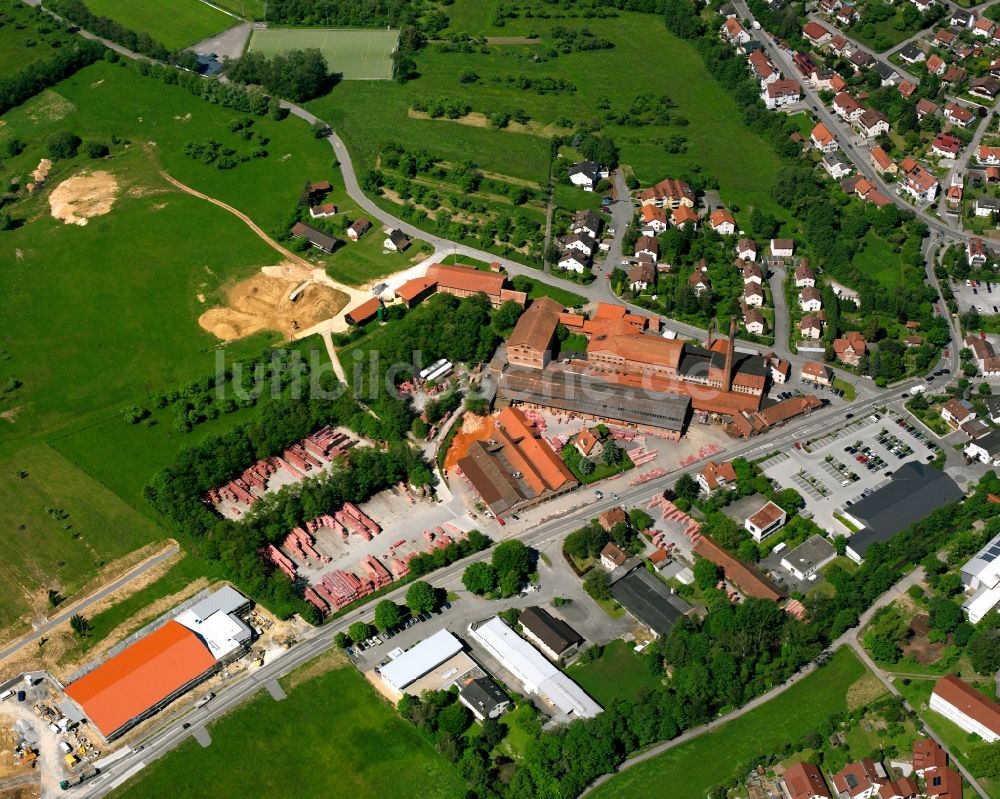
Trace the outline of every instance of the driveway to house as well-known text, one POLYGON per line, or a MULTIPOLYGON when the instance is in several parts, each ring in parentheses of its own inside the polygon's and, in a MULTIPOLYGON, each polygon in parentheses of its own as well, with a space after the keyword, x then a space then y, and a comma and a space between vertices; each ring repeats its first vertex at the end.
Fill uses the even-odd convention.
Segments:
POLYGON ((171 558, 180 551, 178 546, 174 544, 142 562, 117 579, 87 597, 71 603, 57 615, 37 626, 31 632, 0 649, 0 662, 18 652, 24 647, 37 641, 57 627, 67 622, 73 615, 83 613, 87 608, 111 595, 159 564, 171 558))

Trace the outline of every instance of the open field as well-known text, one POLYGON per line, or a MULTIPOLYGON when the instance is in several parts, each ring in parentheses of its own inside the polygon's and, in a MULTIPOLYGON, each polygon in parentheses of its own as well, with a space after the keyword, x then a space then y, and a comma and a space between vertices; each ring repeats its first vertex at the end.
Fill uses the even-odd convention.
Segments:
POLYGON ((85 474, 47 444, 35 444, 0 460, 0 538, 3 544, 3 565, 0 569, 0 627, 7 627, 32 606, 47 614, 46 592, 49 587, 56 587, 63 596, 69 597, 89 581, 104 564, 162 536, 162 531, 122 501, 104 486, 85 474))
POLYGON ((343 237, 346 243, 330 260, 327 272, 333 279, 351 285, 363 285, 383 276, 409 268, 420 262, 433 253, 433 248, 429 243, 416 241, 403 253, 388 252, 383 249, 383 242, 386 236, 380 224, 373 224, 372 228, 357 242, 352 242, 343 237))
POLYGON ((28 6, 20 0, 1 0, 0 5, 0 17, 7 22, 0 27, 0 74, 8 76, 36 61, 41 61, 53 55, 53 48, 72 41, 73 35, 58 28, 52 19, 42 12, 28 6))
POLYGON ((265 0, 213 0, 213 4, 230 11, 247 20, 263 20, 266 9, 266 4, 265 0))
POLYGON ((862 247, 854 257, 853 262, 861 271, 875 278, 891 290, 901 286, 903 280, 901 259, 898 252, 894 252, 891 244, 877 235, 873 231, 869 231, 862 240, 862 247))
POLYGON ((851 685, 866 674, 864 666, 848 648, 843 647, 835 653, 829 664, 764 705, 717 729, 629 769, 598 788, 592 795, 599 798, 622 797, 637 799, 662 795, 662 786, 671 785, 671 799, 703 799, 709 789, 735 774, 737 768, 751 762, 756 755, 779 750, 787 742, 794 742, 811 731, 831 713, 847 711, 846 695, 851 685))
POLYGON ((86 4, 93 13, 111 18, 128 28, 140 33, 145 33, 172 50, 180 50, 237 24, 237 20, 197 0, 130 0, 126 3, 119 0, 86 0, 86 4))
POLYGON ((206 775, 211 775, 212 793, 225 797, 246 796, 286 797, 350 795, 354 799, 403 799, 417 795, 426 799, 461 799, 467 788, 451 764, 431 748, 412 726, 400 719, 352 666, 339 667, 289 688, 289 676, 282 680, 289 698, 277 703, 264 690, 248 703, 211 726, 212 745, 204 749, 191 738, 173 752, 149 765, 136 780, 111 795, 119 799, 169 796, 178 799, 205 797, 206 775))
POLYGON ((567 674, 591 696, 605 707, 620 699, 636 700, 643 689, 652 689, 661 686, 660 679, 651 673, 642 657, 634 652, 632 644, 617 639, 604 647, 600 659, 587 665, 578 663, 567 669, 567 674))
POLYGON ((267 29, 253 31, 247 50, 270 56, 296 49, 319 48, 325 57, 331 73, 338 74, 345 80, 390 80, 393 74, 392 55, 398 40, 398 30, 308 29, 267 29))
MULTIPOLYGON (((416 54, 420 77, 406 84, 350 82, 339 84, 328 95, 308 103, 310 108, 336 128, 347 142, 359 173, 373 166, 382 142, 399 141, 455 163, 470 159, 482 169, 544 184, 548 174, 549 140, 542 136, 440 120, 410 118, 408 111, 412 97, 442 97, 468 103, 475 112, 522 110, 543 127, 565 119, 574 129, 580 122, 604 117, 597 105, 605 97, 615 112, 624 112, 643 90, 633 76, 653 71, 660 77, 653 95, 666 94, 677 107, 670 113, 686 118, 687 124, 628 127, 607 121, 600 132, 613 138, 621 150, 621 163, 632 165, 638 178, 647 183, 690 171, 698 165, 719 180, 722 197, 748 213, 752 206, 763 206, 784 217, 769 196, 780 162, 767 143, 743 126, 735 101, 710 76, 693 45, 674 37, 655 16, 623 12, 617 18, 601 20, 600 33, 614 43, 614 49, 548 56, 548 31, 561 20, 530 19, 529 23, 542 36, 538 44, 489 46, 489 53, 445 53, 432 44, 416 54), (533 80, 548 77, 573 83, 577 91, 543 95, 492 79, 523 75, 533 80), (664 141, 675 134, 685 137, 686 152, 668 153, 664 141), (459 84, 455 76, 467 69, 478 74, 479 82, 459 84)), ((480 12, 464 14, 465 2, 448 7, 453 29, 465 27, 459 18, 482 19, 480 12)))

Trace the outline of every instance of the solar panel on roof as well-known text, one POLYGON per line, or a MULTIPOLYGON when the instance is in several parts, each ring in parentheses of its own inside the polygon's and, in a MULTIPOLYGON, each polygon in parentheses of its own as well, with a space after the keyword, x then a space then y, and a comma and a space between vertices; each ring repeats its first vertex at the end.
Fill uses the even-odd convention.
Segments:
POLYGON ((986 555, 983 555, 981 559, 985 562, 988 563, 992 562, 996 557, 996 555, 987 553, 986 555))

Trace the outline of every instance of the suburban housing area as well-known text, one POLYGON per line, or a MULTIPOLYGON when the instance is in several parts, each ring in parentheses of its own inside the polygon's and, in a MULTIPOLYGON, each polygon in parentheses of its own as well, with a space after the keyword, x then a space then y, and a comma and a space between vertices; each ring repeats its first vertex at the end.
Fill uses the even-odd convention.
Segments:
POLYGON ((338 795, 495 799, 590 796, 692 799, 960 799, 1000 797, 1000 302, 1000 116, 1000 3, 648 0, 481 3, 470 0, 239 1, 0 0, 0 287, 7 323, 0 351, 0 526, 7 532, 0 581, 0 799, 338 795))

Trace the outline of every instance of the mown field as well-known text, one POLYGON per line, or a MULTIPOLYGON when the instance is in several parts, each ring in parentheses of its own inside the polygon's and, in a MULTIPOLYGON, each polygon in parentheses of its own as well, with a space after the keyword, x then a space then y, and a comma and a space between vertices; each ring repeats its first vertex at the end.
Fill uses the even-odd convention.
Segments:
POLYGON ((338 74, 345 80, 387 80, 392 78, 392 54, 398 40, 398 31, 388 30, 357 30, 341 29, 327 30, 271 28, 253 31, 247 50, 273 56, 290 50, 315 48, 321 50, 326 59, 330 72, 338 74))
POLYGON ((163 536, 160 529, 100 483, 82 472, 47 444, 36 444, 0 459, 0 541, 4 553, 0 576, 0 629, 10 626, 33 605, 43 612, 48 612, 45 594, 49 587, 56 587, 66 597, 88 582, 105 563, 163 536))
POLYGON ((818 723, 833 713, 848 710, 846 694, 851 685, 866 674, 866 668, 848 648, 842 647, 835 654, 828 665, 803 680, 766 704, 714 730, 629 769, 599 787, 592 795, 598 799, 625 797, 636 799, 662 796, 663 786, 669 784, 671 799, 703 799, 709 789, 735 775, 736 771, 756 755, 779 750, 785 743, 796 741, 815 729, 818 723))
MULTIPOLYGON (((700 169, 718 178, 723 199, 746 208, 755 204, 776 210, 769 194, 780 162, 767 144, 743 125, 735 102, 711 77, 693 46, 671 35, 657 16, 624 13, 608 20, 516 20, 501 32, 505 36, 525 35, 529 30, 540 34, 539 44, 490 45, 487 53, 445 53, 433 44, 416 53, 419 78, 404 84, 344 82, 309 105, 312 110, 334 126, 347 142, 358 173, 373 166, 383 142, 398 141, 453 162, 471 160, 484 170, 544 184, 548 175, 549 135, 603 118, 605 99, 614 112, 627 111, 637 94, 667 95, 676 106, 673 113, 688 123, 629 127, 604 122, 601 133, 612 137, 620 146, 622 163, 632 166, 637 177, 646 183, 700 169), (413 118, 409 110, 413 97, 445 98, 468 103, 475 112, 523 110, 532 118, 522 133, 451 121, 413 118), (546 35, 554 24, 586 26, 615 43, 614 49, 547 56, 552 40, 546 35), (508 75, 560 79, 572 83, 577 91, 542 95, 491 79, 508 75), (666 141, 675 134, 686 138, 686 152, 667 153, 666 141), (459 74, 474 71, 479 81, 460 84, 459 74), (650 84, 635 80, 637 75, 656 75, 650 84), (556 127, 559 121, 572 123, 569 128, 556 127)), ((452 29, 480 33, 472 24, 485 24, 483 14, 466 2, 447 7, 452 29)))
POLYGON ((234 18, 197 0, 127 0, 86 0, 86 5, 96 14, 114 19, 125 27, 140 33, 145 33, 171 50, 183 49, 239 23, 234 18))
POLYGON ((117 799, 134 799, 164 796, 180 799, 205 797, 207 775, 211 775, 211 793, 222 797, 253 796, 295 799, 305 796, 352 797, 356 799, 407 799, 416 795, 426 799, 461 799, 467 788, 452 765, 440 755, 380 697, 351 665, 324 673, 290 688, 289 677, 282 680, 289 696, 279 703, 263 690, 248 703, 209 727, 212 745, 204 749, 191 738, 173 752, 147 766, 136 779, 111 795, 117 799))

